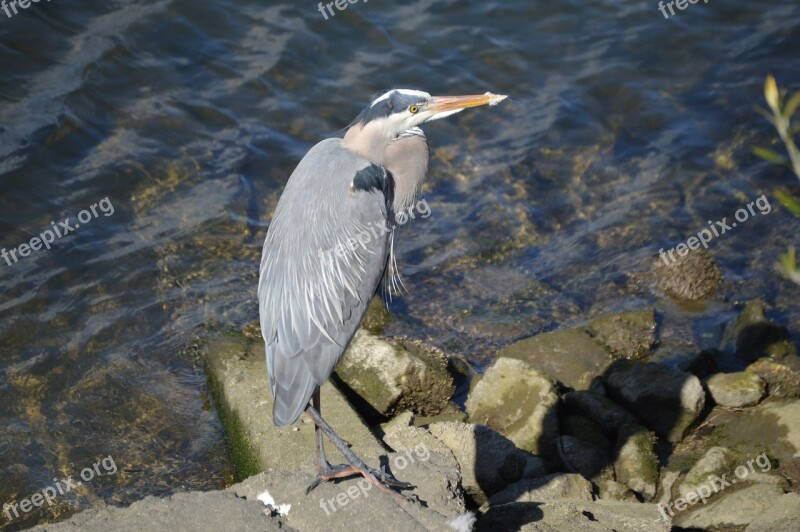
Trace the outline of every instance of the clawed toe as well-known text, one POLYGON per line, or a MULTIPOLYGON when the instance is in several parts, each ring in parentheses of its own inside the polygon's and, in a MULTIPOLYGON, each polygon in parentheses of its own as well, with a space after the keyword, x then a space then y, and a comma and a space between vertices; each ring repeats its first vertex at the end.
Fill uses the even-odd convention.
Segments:
POLYGON ((410 489, 414 487, 411 483, 399 481, 386 472, 368 467, 361 469, 355 466, 344 464, 333 466, 326 464, 326 466, 320 469, 316 478, 306 489, 306 494, 309 493, 323 482, 336 480, 357 475, 361 475, 371 483, 379 488, 395 497, 413 503, 413 499, 405 496, 392 489, 410 489))

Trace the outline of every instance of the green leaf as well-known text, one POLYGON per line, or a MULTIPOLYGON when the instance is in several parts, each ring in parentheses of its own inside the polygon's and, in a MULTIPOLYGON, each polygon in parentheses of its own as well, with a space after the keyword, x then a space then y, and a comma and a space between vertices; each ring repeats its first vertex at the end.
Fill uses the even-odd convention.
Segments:
POLYGON ((779 201, 791 212, 796 216, 800 216, 800 199, 793 196, 784 190, 779 190, 775 192, 775 194, 779 201))
POLYGON ((793 116, 798 107, 800 107, 800 91, 798 91, 790 98, 786 105, 784 109, 784 116, 789 119, 793 116))
POLYGON ((788 160, 773 150, 768 148, 760 147, 755 147, 753 150, 753 154, 769 162, 776 164, 784 165, 788 164, 788 160))
POLYGON ((777 266, 778 270, 795 283, 800 284, 800 270, 797 269, 795 251, 795 247, 790 247, 788 252, 780 257, 780 262, 777 266))

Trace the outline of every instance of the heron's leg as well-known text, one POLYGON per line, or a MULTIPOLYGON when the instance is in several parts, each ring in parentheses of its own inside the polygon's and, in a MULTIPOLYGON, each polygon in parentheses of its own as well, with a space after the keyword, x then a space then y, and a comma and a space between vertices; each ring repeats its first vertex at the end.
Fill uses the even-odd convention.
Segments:
POLYGON ((315 427, 325 434, 331 442, 344 456, 350 465, 330 466, 326 461, 327 471, 320 472, 315 480, 307 489, 307 494, 324 481, 356 475, 361 475, 380 489, 402 500, 410 501, 413 500, 391 489, 391 487, 406 489, 413 487, 411 484, 398 481, 385 472, 371 468, 364 463, 333 430, 324 420, 315 406, 310 404, 305 410, 315 423, 315 427))
MULTIPOLYGON (((315 422, 315 434, 316 438, 317 454, 315 458, 315 463, 318 475, 321 475, 329 469, 330 465, 327 461, 324 450, 323 433, 320 427, 315 422)), ((321 412, 320 387, 318 386, 313 393, 311 402, 313 407, 319 412, 321 412)))

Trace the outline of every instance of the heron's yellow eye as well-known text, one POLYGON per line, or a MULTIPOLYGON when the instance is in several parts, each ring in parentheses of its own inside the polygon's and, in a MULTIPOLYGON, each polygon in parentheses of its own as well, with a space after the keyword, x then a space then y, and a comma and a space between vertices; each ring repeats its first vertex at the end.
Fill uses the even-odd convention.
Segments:
POLYGON ((410 113, 414 114, 418 112, 418 106, 416 105, 411 105, 408 109, 410 113))

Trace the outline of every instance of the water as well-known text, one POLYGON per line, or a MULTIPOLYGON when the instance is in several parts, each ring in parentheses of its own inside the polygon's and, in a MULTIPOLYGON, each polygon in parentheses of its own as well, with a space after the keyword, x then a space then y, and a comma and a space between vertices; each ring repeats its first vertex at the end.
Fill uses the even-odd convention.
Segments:
POLYGON ((97 216, 51 245, 0 269, 0 504, 29 496, 111 455, 119 472, 89 481, 44 512, 34 511, 10 524, 14 529, 102 504, 122 504, 179 489, 218 489, 233 479, 219 423, 209 404, 194 347, 209 329, 241 326, 257 318, 255 291, 260 247, 280 191, 299 158, 318 140, 338 134, 376 92, 392 87, 413 87, 439 94, 496 92, 512 96, 497 108, 468 111, 425 128, 433 149, 432 173, 422 192, 433 214, 403 227, 397 244, 408 294, 391 305, 395 318, 385 332, 423 338, 480 367, 490 362, 496 348, 526 335, 577 324, 601 313, 656 305, 662 341, 655 357, 667 362, 724 341, 724 327, 741 301, 763 296, 773 308, 771 317, 800 331, 799 287, 780 277, 772 266, 791 244, 797 244, 798 221, 777 204, 773 192, 781 186, 800 187, 789 171, 762 163, 750 154, 753 145, 770 145, 776 135, 753 108, 762 102, 763 79, 771 72, 782 86, 800 90, 800 4, 789 2, 701 2, 665 21, 655 2, 576 1, 376 1, 355 4, 326 21, 312 1, 264 5, 253 1, 65 2, 35 3, 10 19, 0 12, 0 245, 12 250, 52 226, 107 198, 114 214, 97 216), (756 217, 710 243, 727 281, 712 302, 689 307, 673 303, 633 280, 662 248, 671 248, 766 193, 773 211, 756 217))

